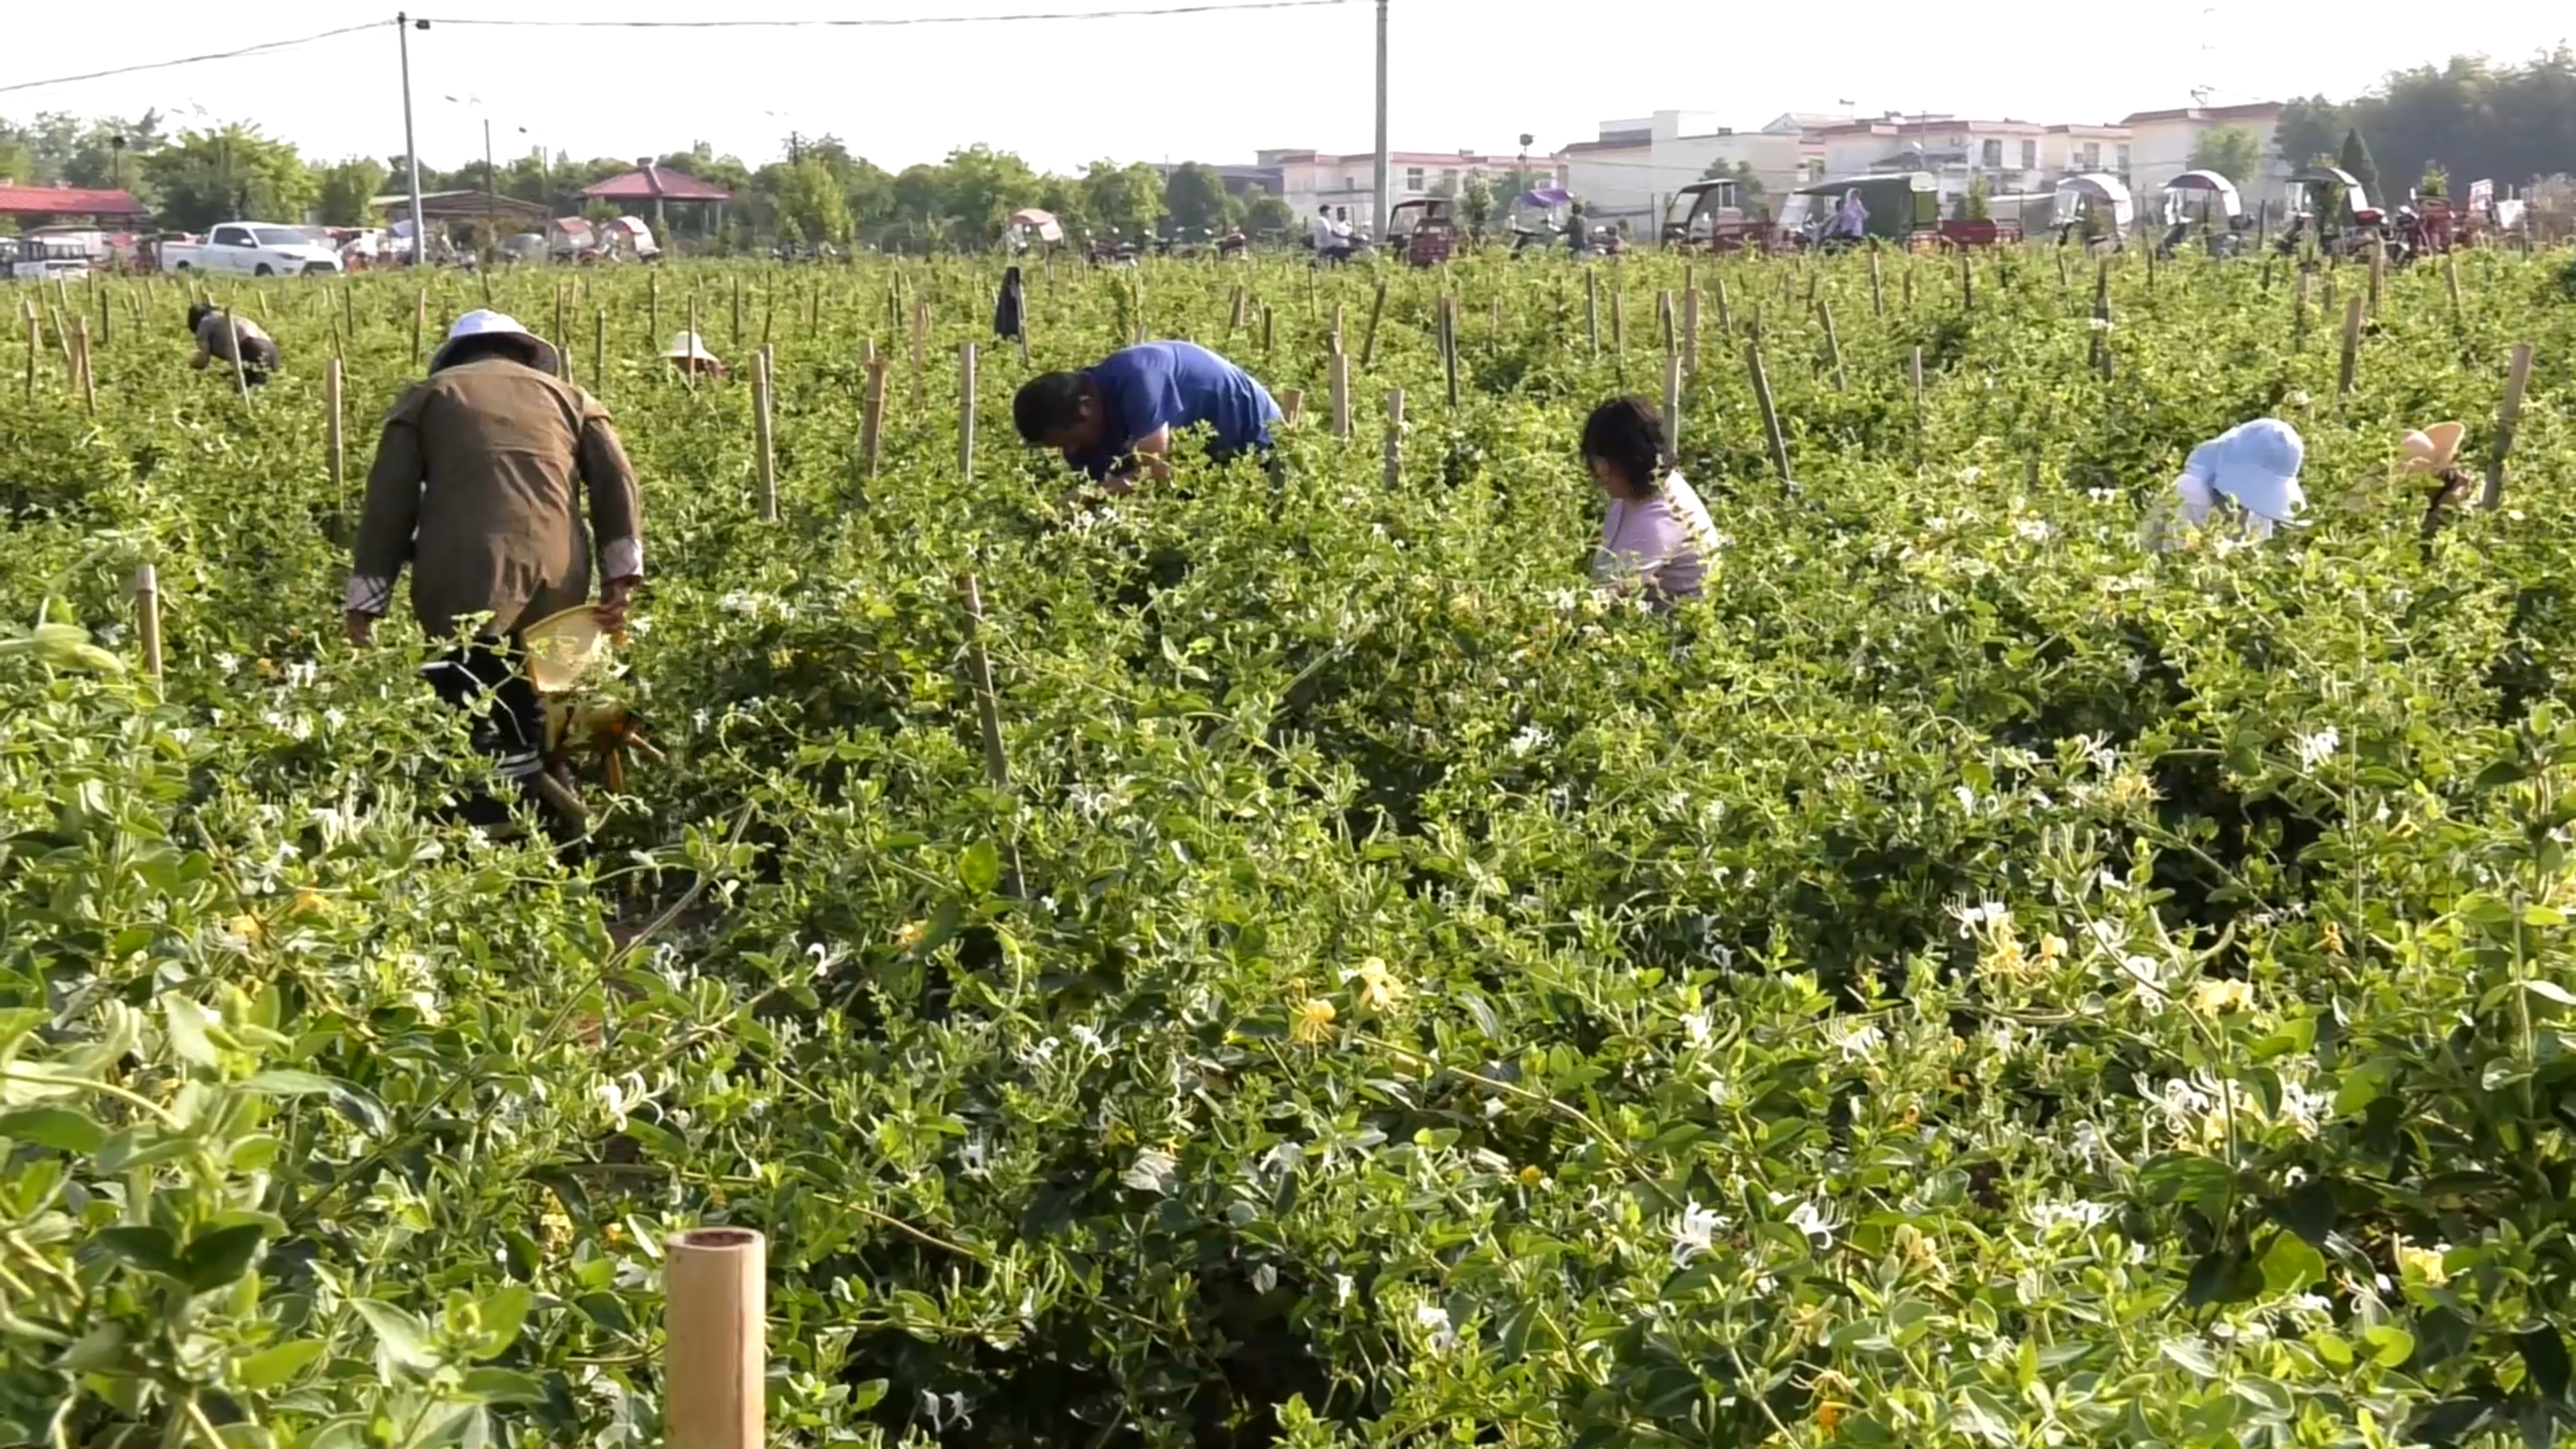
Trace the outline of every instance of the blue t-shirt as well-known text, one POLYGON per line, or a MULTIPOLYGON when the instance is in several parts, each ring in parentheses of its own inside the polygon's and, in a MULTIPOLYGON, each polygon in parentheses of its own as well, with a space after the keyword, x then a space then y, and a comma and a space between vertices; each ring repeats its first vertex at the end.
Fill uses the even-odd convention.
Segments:
POLYGON ((1212 431, 1211 453, 1219 457, 1271 448, 1270 424, 1282 415, 1268 393, 1250 374, 1209 350, 1187 342, 1157 341, 1122 349, 1086 371, 1103 401, 1106 433, 1100 450, 1067 460, 1095 477, 1105 476, 1142 439, 1169 425, 1175 432, 1203 424, 1212 431))

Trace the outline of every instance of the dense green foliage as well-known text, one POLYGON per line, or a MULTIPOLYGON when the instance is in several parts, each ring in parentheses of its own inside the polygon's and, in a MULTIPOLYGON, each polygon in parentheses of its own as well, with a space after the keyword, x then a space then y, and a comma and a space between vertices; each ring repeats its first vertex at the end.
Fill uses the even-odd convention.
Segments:
MULTIPOLYGON (((567 339, 645 474, 652 578, 618 685, 671 760, 639 769, 584 868, 437 825, 433 806, 477 769, 401 625, 361 652, 339 641, 342 513, 325 464, 324 359, 349 316, 350 476, 414 363, 407 277, 242 289, 286 347, 286 373, 251 400, 185 368, 177 291, 119 282, 59 299, 110 324, 91 417, 47 338, 31 399, 0 352, 0 621, 84 624, 123 672, 50 635, 0 657, 0 1440, 70 1444, 622 1444, 656 1435, 662 1237, 713 1220, 770 1236, 771 1427, 779 1444, 1601 1444, 2362 1446, 2545 1441, 2568 1417, 2576 912, 2570 388, 2576 321, 2553 259, 2465 256, 2457 316, 2435 266, 2394 276, 2345 398, 2331 330, 2262 262, 2115 263, 2104 334, 2084 275, 2037 251, 1945 258, 1871 258, 1706 261, 1681 453, 1727 534, 1706 601, 1660 618, 1586 584, 1599 507, 1571 446, 1592 401, 1662 376, 1655 292, 1685 286, 1683 263, 1464 260, 1448 273, 1205 264, 1031 274, 1032 363, 988 338, 993 262, 501 276, 496 301, 567 339), (1307 398, 1284 485, 1202 466, 1115 507, 1059 507, 1060 472, 1009 436, 1009 392, 1028 369, 1083 363, 1137 330, 1210 342, 1307 398), (2316 525, 2269 544, 2142 552, 2138 526, 2195 440, 2274 410, 2306 433, 2316 525), (2485 448, 2512 341, 2540 348, 2503 505, 2421 539, 2421 496, 2389 475, 2400 427, 2459 416, 2485 448), (652 359, 694 294, 719 353, 775 342, 781 524, 759 522, 749 384, 684 388, 652 359), (955 580, 979 574, 1011 784, 986 781, 955 580), (167 682, 137 671, 128 582, 148 560, 163 588, 167 682), (1772 475, 1742 349, 1756 319, 1797 485, 1772 475), (881 466, 861 458, 862 340, 894 359, 881 466), (1342 314, 1358 436, 1325 427, 1326 335, 1342 314), (982 339, 974 469, 961 477, 956 347, 982 339), (1454 409, 1433 325, 1441 285, 1462 302, 1454 409), (1379 396, 1408 392, 1399 485, 1385 482, 1379 396), (908 316, 935 318, 917 405, 908 316)), ((2315 278, 2322 316, 2364 282, 2350 267, 2315 278)), ((478 300, 441 277, 431 317, 478 300)))

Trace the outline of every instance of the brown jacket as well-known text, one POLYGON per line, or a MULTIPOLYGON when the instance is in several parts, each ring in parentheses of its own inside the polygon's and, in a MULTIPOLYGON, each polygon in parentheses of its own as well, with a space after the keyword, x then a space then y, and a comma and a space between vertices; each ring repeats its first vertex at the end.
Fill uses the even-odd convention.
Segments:
POLYGON ((353 612, 383 614, 406 559, 413 561, 412 602, 423 630, 436 639, 452 635, 464 616, 489 612, 483 632, 498 637, 590 598, 591 542, 576 495, 576 479, 587 485, 590 523, 598 532, 600 572, 610 579, 642 573, 640 504, 634 475, 604 408, 580 387, 505 357, 485 357, 436 371, 406 393, 386 420, 367 488, 346 605, 353 612))

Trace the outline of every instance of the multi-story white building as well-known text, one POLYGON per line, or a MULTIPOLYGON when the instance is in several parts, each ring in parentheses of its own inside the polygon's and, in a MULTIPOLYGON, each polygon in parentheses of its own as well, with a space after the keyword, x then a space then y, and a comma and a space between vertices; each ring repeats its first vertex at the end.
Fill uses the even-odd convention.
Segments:
POLYGON ((2287 177, 2306 159, 2280 156, 2275 133, 2283 107, 2275 102, 2225 106, 2202 106, 2140 112, 2126 117, 2124 124, 2130 132, 2133 161, 2131 180, 2143 207, 2150 207, 2174 177, 2192 168, 2192 158, 2204 136, 2225 127, 2240 127, 2254 135, 2260 159, 2256 175, 2239 180, 2240 194, 2249 214, 2260 204, 2278 205, 2285 197, 2287 177))
POLYGON ((1675 192, 1717 169, 1748 165, 1766 192, 1776 197, 1802 183, 1821 162, 1813 127, 1816 122, 1836 122, 1846 118, 1785 115, 1760 130, 1739 130, 1719 124, 1713 112, 1660 111, 1643 118, 1603 121, 1596 139, 1564 147, 1566 186, 1603 220, 1628 219, 1641 235, 1658 234, 1664 209, 1675 192))
MULTIPOLYGON (((1302 219, 1323 205, 1346 208, 1354 225, 1371 225, 1376 214, 1375 154, 1332 155, 1298 148, 1258 151, 1256 165, 1276 177, 1272 190, 1302 219)), ((1525 165, 1535 186, 1564 184, 1561 159, 1537 154, 1526 158, 1461 151, 1439 152, 1393 151, 1389 159, 1391 204, 1414 198, 1457 195, 1470 178, 1481 178, 1498 188, 1525 165)), ((1511 197, 1497 196, 1497 208, 1507 207, 1511 197)))

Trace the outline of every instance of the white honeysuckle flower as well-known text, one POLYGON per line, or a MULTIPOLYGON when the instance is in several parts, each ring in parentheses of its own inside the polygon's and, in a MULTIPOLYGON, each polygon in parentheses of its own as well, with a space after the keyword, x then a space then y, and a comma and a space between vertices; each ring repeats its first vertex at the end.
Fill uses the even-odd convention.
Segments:
POLYGON ((1884 1033, 1873 1023, 1865 1021, 1831 1034, 1831 1039, 1846 1062, 1862 1060, 1872 1056, 1885 1040, 1884 1033))
POLYGON ((1685 1266, 1697 1256, 1711 1249, 1715 1232, 1725 1225, 1725 1220, 1716 1213, 1692 1200, 1676 1220, 1671 1230, 1673 1261, 1676 1267, 1685 1266))
POLYGON ((1830 1204, 1822 1205, 1811 1200, 1802 1202, 1790 1213, 1788 1224, 1806 1235, 1814 1247, 1821 1249, 1831 1245, 1838 1219, 1830 1204))
POLYGON ((2300 736, 2295 743, 2295 750, 2303 768, 2314 770, 2337 752, 2342 741, 2338 728, 2330 725, 2312 733, 2300 736))
POLYGON ((1336 1274, 1334 1278, 1335 1286, 1335 1307, 1348 1306, 1354 1287, 1354 1279, 1348 1274, 1336 1274))

